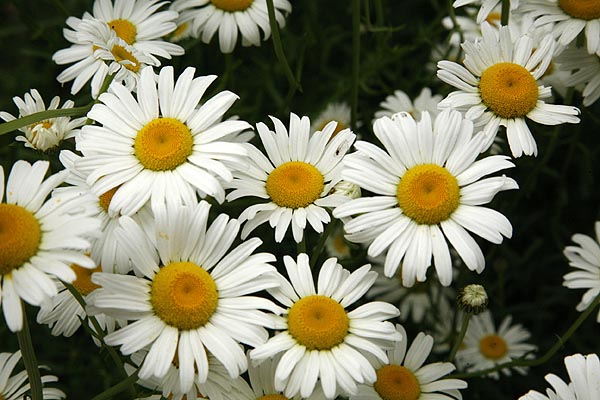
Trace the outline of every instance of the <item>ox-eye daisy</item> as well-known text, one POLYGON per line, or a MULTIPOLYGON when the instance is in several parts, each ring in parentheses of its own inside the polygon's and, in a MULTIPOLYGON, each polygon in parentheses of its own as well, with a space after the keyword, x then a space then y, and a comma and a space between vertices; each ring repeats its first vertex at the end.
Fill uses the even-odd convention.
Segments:
POLYGON ((438 113, 438 105, 442 98, 442 95, 433 95, 430 89, 426 87, 421 90, 419 95, 415 99, 413 103, 406 93, 400 90, 396 90, 392 95, 387 96, 385 100, 380 103, 381 110, 375 111, 375 118, 380 118, 384 116, 390 117, 394 114, 400 112, 406 112, 412 115, 416 120, 420 120, 422 111, 428 111, 434 118, 438 113))
POLYGON ((364 265, 351 273, 338 264, 335 258, 327 259, 320 269, 316 289, 313 279, 308 256, 302 252, 296 261, 288 256, 283 257, 290 283, 281 276, 282 286, 268 290, 271 295, 287 308, 278 319, 276 328, 281 331, 264 344, 252 350, 249 355, 253 361, 260 362, 284 352, 275 370, 274 389, 283 392, 288 398, 298 394, 309 399, 319 381, 326 397, 332 399, 338 393, 355 394, 359 383, 372 382, 376 379, 375 371, 364 354, 371 354, 384 363, 389 360, 384 350, 391 348, 394 342, 403 339, 391 323, 384 320, 398 316, 398 308, 383 302, 372 302, 364 304, 350 311, 346 309, 361 298, 374 282, 377 274, 370 270, 370 265, 364 265))
POLYGON ((483 39, 472 42, 468 41, 462 45, 465 52, 464 67, 457 63, 445 60, 438 62, 438 77, 445 82, 460 89, 449 94, 439 105, 440 109, 455 108, 466 112, 465 116, 474 121, 476 127, 482 127, 489 142, 493 141, 500 125, 505 126, 509 145, 513 156, 518 158, 522 155, 537 155, 536 143, 525 121, 525 117, 541 124, 554 125, 565 123, 579 123, 578 108, 570 106, 547 104, 541 99, 551 97, 551 87, 539 86, 537 82, 546 71, 552 59, 555 43, 550 34, 546 36, 535 50, 533 39, 528 35, 522 36, 514 43, 508 27, 501 27, 499 31, 484 22, 482 29, 483 39))
POLYGON ((545 376, 546 381, 551 385, 553 390, 546 389, 547 396, 533 390, 520 397, 519 400, 587 400, 600 399, 600 361, 597 354, 591 354, 584 356, 580 354, 576 354, 565 357, 564 363, 571 381, 568 383, 564 381, 555 374, 549 374, 545 376))
POLYGON ((501 243, 503 238, 512 236, 512 225, 501 213, 480 205, 489 203, 498 192, 519 187, 514 180, 505 176, 480 179, 492 173, 515 166, 505 156, 495 155, 476 161, 479 154, 486 149, 487 140, 481 132, 473 137, 473 123, 454 110, 446 110, 438 115, 433 124, 428 113, 424 111, 421 121, 416 122, 408 113, 398 113, 391 119, 386 116, 375 121, 374 133, 388 152, 371 143, 359 141, 354 145, 358 151, 347 157, 342 176, 376 195, 352 200, 336 208, 333 213, 336 218, 354 217, 345 223, 348 241, 369 244, 368 255, 375 257, 387 250, 384 271, 387 277, 393 277, 401 264, 402 281, 405 286, 412 286, 416 280, 424 282, 432 257, 440 282, 446 287, 452 282, 452 261, 446 239, 450 242, 469 269, 482 272, 485 265, 484 256, 479 246, 467 230, 493 243, 501 243))
POLYGON ((396 343, 393 350, 387 350, 389 360, 387 364, 374 360, 374 366, 376 370, 377 379, 373 384, 365 385, 359 385, 358 392, 355 396, 350 396, 350 400, 434 400, 446 400, 463 399, 458 389, 464 389, 468 386, 465 381, 457 379, 439 379, 456 369, 451 362, 439 362, 423 365, 432 350, 434 341, 432 336, 419 332, 409 347, 405 329, 400 325, 395 326, 404 339, 396 343))
POLYGON ((303 238, 305 228, 308 222, 317 233, 324 232, 323 223, 330 222, 330 216, 324 207, 332 207, 348 199, 346 196, 329 192, 339 182, 343 158, 356 137, 348 128, 333 136, 337 125, 335 121, 328 123, 322 131, 310 132, 310 122, 308 117, 301 118, 291 113, 289 132, 279 119, 272 117, 276 132, 270 131, 264 123, 257 123, 257 130, 269 158, 265 157, 256 147, 249 145, 248 150, 251 163, 243 170, 234 172, 234 180, 228 185, 234 189, 227 197, 228 201, 248 196, 258 197, 269 201, 252 205, 245 209, 239 217, 241 221, 247 221, 242 232, 243 238, 259 225, 268 221, 271 227, 275 229, 275 241, 281 242, 291 223, 293 239, 299 243, 303 238))
MULTIPOLYGON (((461 7, 467 5, 480 6, 479 10, 477 14, 476 22, 480 24, 486 20, 489 20, 490 16, 498 7, 503 0, 455 0, 452 7, 456 8, 461 7)), ((510 9, 512 10, 516 9, 519 5, 519 0, 511 0, 510 3, 510 9)))
MULTIPOLYGON (((266 0, 198 0, 198 5, 203 6, 195 12, 193 23, 194 33, 205 43, 209 43, 218 29, 220 52, 227 53, 232 52, 238 39, 238 30, 241 34, 242 46, 260 46, 261 36, 266 39, 270 36, 271 31, 266 0)), ((276 22, 282 28, 285 24, 285 19, 292 9, 291 3, 287 0, 273 0, 276 22)))
POLYGON ((600 3, 596 0, 527 0, 520 6, 520 11, 530 13, 535 19, 535 26, 540 27, 549 25, 554 36, 563 45, 572 44, 583 30, 585 37, 587 50, 589 54, 600 52, 600 3))
MULTIPOLYGON (((536 346, 525 342, 532 335, 519 324, 512 325, 512 316, 506 316, 496 330, 490 311, 486 311, 480 314, 472 316, 461 347, 456 355, 456 363, 463 370, 470 372, 488 369, 521 357, 532 358, 536 346)), ((527 367, 513 367, 513 369, 521 374, 526 374, 527 367)), ((504 368, 500 371, 508 376, 511 372, 509 368, 504 368)), ((498 371, 489 374, 492 378, 499 379, 498 371)))
POLYGON ((586 107, 588 107, 595 103, 600 97, 600 52, 596 54, 589 54, 583 49, 575 47, 569 47, 558 56, 557 60, 560 64, 560 70, 567 74, 564 79, 564 84, 570 87, 574 87, 581 91, 583 98, 582 104, 586 107))
MULTIPOLYGON (((27 394, 31 387, 28 381, 28 376, 26 371, 22 371, 14 375, 12 373, 16 365, 21 359, 21 351, 14 353, 0 353, 0 399, 7 400, 20 400, 30 398, 27 394)), ((42 391, 43 399, 51 400, 58 399, 64 399, 66 396, 64 392, 56 388, 46 387, 46 384, 59 381, 56 376, 49 375, 45 375, 40 378, 43 385, 42 391)))
MULTIPOLYGON (((567 246, 564 250, 564 255, 569 259, 569 265, 577 270, 570 272, 565 275, 563 285, 572 289, 587 289, 576 309, 581 312, 591 305, 594 300, 600 293, 600 222, 595 222, 595 239, 589 236, 582 234, 576 234, 572 236, 572 240, 578 245, 567 246)), ((600 322, 600 310, 597 315, 597 322, 600 322)))
POLYGON ((178 367, 181 392, 187 393, 195 382, 201 384, 207 381, 209 366, 206 353, 211 354, 224 365, 232 380, 247 369, 246 356, 239 342, 255 347, 265 342, 269 336, 264 326, 270 327, 272 318, 260 309, 277 312, 281 309, 267 299, 247 295, 279 285, 276 269, 270 263, 276 258, 268 253, 253 253, 262 242, 255 237, 230 250, 239 230, 239 223, 224 214, 219 215, 209 227, 208 220, 210 206, 205 200, 195 205, 170 205, 156 212, 156 226, 150 239, 132 218, 124 216, 120 220, 122 226, 117 233, 131 257, 137 276, 97 273, 92 276, 92 282, 99 285, 88 313, 102 312, 115 318, 130 320, 130 324, 106 336, 105 340, 108 345, 121 346, 121 352, 127 355, 149 346, 149 351, 142 364, 139 373, 140 378, 164 378, 174 361, 178 367))
POLYGON ((336 129, 334 130, 333 137, 340 131, 350 127, 351 121, 351 110, 348 104, 343 102, 331 102, 311 121, 311 132, 318 131, 322 131, 329 122, 334 121, 337 123, 336 129))
POLYGON ((43 180, 49 166, 49 162, 39 161, 32 165, 24 161, 17 161, 13 166, 5 187, 4 172, 0 166, 0 298, 4 317, 10 330, 14 332, 22 330, 23 314, 21 299, 30 304, 37 306, 46 301, 57 294, 57 288, 50 276, 54 276, 65 282, 71 282, 76 279, 76 274, 70 267, 71 262, 86 268, 95 268, 94 262, 82 253, 90 246, 89 237, 97 233, 100 224, 98 220, 85 215, 67 212, 78 208, 62 207, 60 195, 46 201, 47 197, 53 189, 64 181, 67 171, 62 171, 43 180))
POLYGON ((77 137, 77 147, 83 154, 83 158, 76 163, 76 167, 88 175, 86 182, 92 186, 92 191, 99 196, 118 186, 108 208, 109 214, 114 215, 119 212, 129 216, 143 207, 149 200, 153 208, 166 203, 195 204, 198 192, 201 196, 210 195, 222 203, 225 194, 219 177, 226 181, 232 179, 231 171, 221 161, 240 162, 246 154, 244 144, 222 141, 224 136, 250 128, 248 123, 238 120, 220 121, 223 115, 237 98, 235 94, 224 91, 207 100, 197 108, 205 91, 214 80, 216 76, 193 77, 195 68, 186 68, 174 83, 173 67, 164 67, 157 78, 151 68, 143 69, 139 83, 136 100, 130 91, 120 84, 112 84, 109 91, 99 97, 100 103, 95 105, 88 114, 89 118, 102 124, 102 126, 88 125, 81 129, 81 135, 77 137))
MULTIPOLYGON (((25 146, 42 151, 46 151, 54 148, 59 145, 62 140, 74 137, 79 127, 85 124, 86 118, 84 117, 73 119, 69 117, 59 117, 45 120, 18 129, 26 135, 24 136, 17 136, 15 140, 24 142, 25 146)), ((22 99, 14 96, 13 100, 19 111, 19 118, 25 116, 39 112, 46 111, 46 107, 44 101, 39 93, 36 89, 31 89, 30 93, 26 93, 22 99)), ((56 95, 51 101, 48 107, 48 110, 58 109, 60 98, 56 95)), ((0 118, 6 121, 11 121, 16 119, 14 116, 6 112, 0 112, 0 118)), ((75 102, 68 100, 63 105, 61 109, 73 108, 75 102)))

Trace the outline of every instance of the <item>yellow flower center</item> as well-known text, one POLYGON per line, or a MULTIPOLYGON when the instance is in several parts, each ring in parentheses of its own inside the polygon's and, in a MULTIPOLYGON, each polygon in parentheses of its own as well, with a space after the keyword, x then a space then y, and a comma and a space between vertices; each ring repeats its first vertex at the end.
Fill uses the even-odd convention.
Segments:
POLYGON ((136 156, 145 168, 156 171, 161 171, 172 170, 185 162, 192 153, 193 145, 193 138, 189 129, 185 124, 174 118, 156 118, 145 125, 138 133, 135 139, 134 147, 136 156))
POLYGON ((41 239, 42 231, 38 219, 29 211, 23 207, 11 204, 0 204, 0 276, 9 274, 13 270, 20 267, 32 257, 37 254, 41 239))
POLYGON ((115 58, 116 62, 120 63, 123 61, 129 61, 132 63, 126 63, 122 64, 125 68, 137 73, 140 69, 140 64, 136 57, 129 51, 122 46, 118 45, 114 45, 111 52, 115 58))
POLYGON ((597 0, 559 0, 559 7, 567 14, 575 18, 586 20, 591 20, 600 18, 600 2, 597 0))
POLYGON ((188 22, 181 23, 183 24, 178 25, 176 29, 167 36, 172 40, 176 40, 181 37, 180 36, 184 34, 190 25, 188 22))
POLYGON ((151 301, 155 314, 167 324, 182 330, 190 330, 204 326, 209 320, 217 308, 218 300, 218 294, 216 284, 208 272, 200 266, 190 262, 173 262, 161 268, 154 278, 150 292, 151 301))
POLYGON ((289 400, 288 397, 285 396, 280 394, 270 394, 259 397, 257 400, 289 400))
POLYGON ((129 21, 124 19, 116 19, 108 22, 109 27, 114 30, 116 34, 128 44, 132 45, 135 41, 137 33, 137 30, 135 25, 129 21))
POLYGON ((385 365, 376 371, 377 380, 373 385, 375 390, 383 400, 415 400, 420 397, 421 391, 419 382, 414 374, 410 370, 403 366, 397 365, 385 365))
POLYGON ((413 167, 406 171, 400 180, 397 189, 397 197, 399 206, 404 214, 419 224, 434 225, 449 218, 459 205, 460 191, 456 178, 445 168, 435 164, 421 164, 413 167))
POLYGON ((487 358, 495 360, 502 358, 508 351, 506 342, 503 338, 499 336, 494 334, 489 335, 485 336, 480 340, 479 345, 480 352, 487 358))
POLYGON ((539 92, 536 80, 527 69, 520 65, 507 62, 495 64, 486 69, 481 76, 479 86, 482 102, 493 112, 500 117, 509 119, 522 117, 528 114, 531 110, 535 108, 538 98, 539 92))
POLYGON ((329 350, 343 342, 348 332, 349 326, 349 319, 345 310, 338 302, 328 297, 320 295, 312 295, 300 299, 289 309, 288 316, 288 330, 290 335, 299 343, 304 346, 309 350, 329 350))
POLYGON ((117 191, 119 189, 120 185, 109 190, 103 194, 99 196, 99 201, 98 199, 99 204, 105 212, 108 212, 109 206, 112 199, 114 195, 117 191))
POLYGON ((312 203, 319 198, 324 188, 324 177, 317 168, 310 164, 299 161, 292 161, 283 164, 274 169, 269 175, 266 181, 266 192, 277 206, 296 209, 305 207, 312 203))
POLYGON ((253 0, 210 0, 213 5, 217 8, 221 9, 221 10, 230 12, 243 11, 252 5, 253 0))
POLYGON ((71 269, 76 273, 76 279, 72 283, 72 284, 78 292, 85 296, 101 286, 96 284, 91 281, 91 277, 93 273, 102 271, 101 265, 93 269, 84 268, 75 264, 71 264, 71 269))

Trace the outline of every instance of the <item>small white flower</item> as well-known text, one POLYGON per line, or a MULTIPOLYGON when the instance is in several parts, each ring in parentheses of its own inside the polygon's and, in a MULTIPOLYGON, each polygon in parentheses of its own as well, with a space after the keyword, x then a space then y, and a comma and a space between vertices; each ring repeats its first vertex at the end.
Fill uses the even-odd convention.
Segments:
POLYGON ((434 118, 439 113, 438 109, 438 105, 442 98, 442 95, 432 95, 430 88, 424 87, 415 99, 413 103, 406 93, 400 90, 396 90, 392 95, 387 96, 385 100, 380 103, 381 110, 376 111, 375 118, 380 118, 384 116, 390 117, 399 112, 406 112, 412 115, 417 121, 421 119, 421 112, 426 111, 434 118))
MULTIPOLYGON (((21 359, 21 351, 13 353, 0 353, 0 398, 4 400, 19 400, 27 398, 23 395, 30 390, 31 386, 28 380, 28 376, 26 371, 22 371, 14 375, 12 373, 16 365, 21 359)), ((44 375, 41 377, 42 385, 42 393, 43 399, 51 400, 67 398, 65 393, 56 388, 46 387, 47 383, 58 382, 58 377, 51 375, 44 375)))

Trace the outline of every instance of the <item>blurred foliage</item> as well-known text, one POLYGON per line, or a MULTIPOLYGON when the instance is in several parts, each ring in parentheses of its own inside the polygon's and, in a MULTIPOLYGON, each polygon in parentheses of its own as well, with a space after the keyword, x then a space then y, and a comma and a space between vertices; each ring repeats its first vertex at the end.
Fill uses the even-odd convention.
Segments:
MULTIPOLYGON (((164 63, 173 65, 178 73, 188 66, 197 67, 196 75, 215 74, 220 76, 207 95, 228 89, 241 97, 231 111, 252 124, 261 121, 268 123, 269 114, 286 121, 290 111, 314 117, 331 101, 351 103, 353 84, 358 84, 357 119, 363 123, 356 133, 364 140, 374 140, 370 122, 381 101, 396 89, 402 89, 414 98, 425 85, 431 87, 434 93, 446 94, 453 89, 438 80, 429 59, 431 48, 448 37, 439 21, 448 14, 449 0, 361 0, 359 82, 352 80, 352 1, 294 0, 293 9, 281 34, 285 55, 301 86, 301 90, 292 90, 269 40, 260 47, 243 48, 238 45, 232 55, 221 55, 216 42, 206 45, 197 40, 182 42, 187 54, 164 63)), ((593 234, 593 223, 600 218, 600 191, 596 188, 600 175, 598 162, 600 147, 600 101, 588 109, 582 108, 582 124, 554 127, 537 125, 529 121, 538 145, 539 156, 515 159, 516 168, 506 172, 520 184, 520 190, 500 193, 492 206, 504 213, 514 225, 513 237, 498 246, 479 240, 487 260, 486 270, 480 276, 464 268, 453 286, 458 288, 470 283, 483 283, 490 295, 490 307, 498 323, 506 313, 532 332, 532 340, 543 354, 578 316, 575 307, 583 292, 562 288, 562 277, 569 269, 562 251, 574 233, 593 234)), ((78 106, 89 102, 89 93, 83 92, 74 97, 69 95, 70 83, 61 88, 55 77, 65 68, 52 62, 52 53, 69 45, 62 34, 67 16, 79 16, 92 9, 92 0, 0 0, 0 78, 0 110, 17 113, 11 97, 22 96, 31 88, 38 89, 47 103, 57 94, 62 102, 71 97, 78 106)), ((88 399, 116 382, 112 364, 106 354, 101 353, 82 330, 70 339, 52 337, 47 327, 34 324, 36 309, 28 307, 33 339, 40 364, 49 365, 70 398, 88 399)), ((469 379, 469 389, 464 391, 464 399, 514 399, 531 389, 541 390, 547 386, 542 377, 551 371, 566 379, 563 357, 578 352, 585 354, 600 351, 597 323, 591 317, 549 363, 531 369, 528 377, 515 376, 496 382, 481 378, 469 379)), ((7 174, 16 159, 34 161, 41 158, 53 160, 53 169, 58 170, 57 154, 45 155, 25 148, 14 140, 15 132, 0 136, 0 163, 7 174)), ((255 232, 266 240, 263 248, 276 249, 278 258, 296 244, 274 245, 271 232, 264 225, 255 232)), ((17 351, 17 340, 7 329, 2 318, 0 325, 0 351, 17 351)), ((406 323, 411 340, 420 328, 406 323)), ((358 250, 353 262, 361 266, 363 253, 358 250)), ((575 93, 572 104, 581 107, 581 98, 575 93)), ((309 237, 309 246, 319 240, 314 234, 309 237)))

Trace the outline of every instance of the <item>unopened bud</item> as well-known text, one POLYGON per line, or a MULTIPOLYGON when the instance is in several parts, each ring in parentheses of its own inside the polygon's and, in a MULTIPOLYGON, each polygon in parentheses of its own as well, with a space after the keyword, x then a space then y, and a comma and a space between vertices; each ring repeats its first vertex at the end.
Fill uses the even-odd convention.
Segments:
POLYGON ((483 286, 478 284, 470 284, 461 289, 457 297, 458 306, 464 311, 476 315, 486 310, 488 305, 488 296, 483 286))

